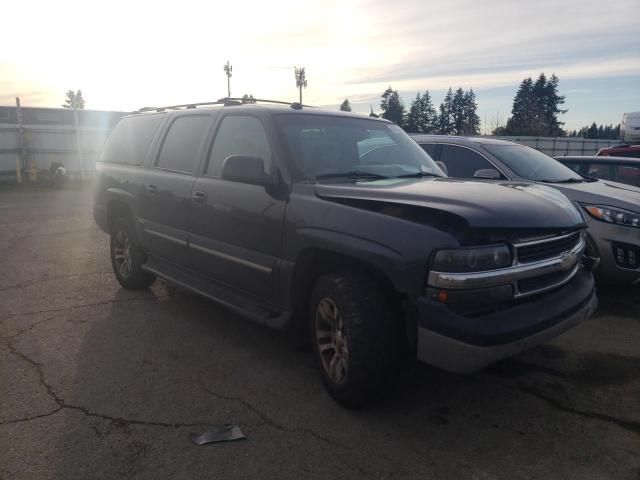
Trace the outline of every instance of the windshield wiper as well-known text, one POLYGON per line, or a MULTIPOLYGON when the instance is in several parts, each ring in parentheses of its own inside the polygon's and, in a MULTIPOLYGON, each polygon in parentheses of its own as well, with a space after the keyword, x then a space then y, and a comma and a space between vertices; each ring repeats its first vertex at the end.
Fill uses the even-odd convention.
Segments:
POLYGON ((584 179, 574 178, 566 178, 568 179, 556 180, 547 180, 543 179, 541 180, 537 180, 537 181, 545 183, 580 183, 584 182, 584 179))
POLYGON ((415 178, 424 177, 429 177, 446 178, 441 175, 439 175, 434 173, 422 171, 412 173, 399 175, 393 178, 408 178, 417 177, 415 178))
POLYGON ((338 172, 319 175, 316 176, 316 179, 346 178, 361 179, 386 179, 391 178, 387 176, 374 173, 357 170, 345 172, 338 172))

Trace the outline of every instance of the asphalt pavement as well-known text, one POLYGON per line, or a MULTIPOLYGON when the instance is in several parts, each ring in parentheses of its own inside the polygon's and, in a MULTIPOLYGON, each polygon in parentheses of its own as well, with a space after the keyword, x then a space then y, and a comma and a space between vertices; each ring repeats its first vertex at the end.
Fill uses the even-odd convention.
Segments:
POLYGON ((92 219, 90 193, 81 189, 21 191, 0 186, 0 480, 78 479, 358 479, 640 479, 640 290, 615 288, 600 293, 600 308, 593 318, 551 342, 472 376, 453 375, 420 364, 408 364, 395 393, 381 404, 363 411, 349 411, 336 404, 323 390, 311 353, 298 349, 285 334, 249 322, 217 305, 158 280, 148 291, 132 292, 121 289, 110 270, 107 235, 97 228, 92 219), (195 446, 189 436, 223 424, 238 424, 248 438, 234 442, 195 446))

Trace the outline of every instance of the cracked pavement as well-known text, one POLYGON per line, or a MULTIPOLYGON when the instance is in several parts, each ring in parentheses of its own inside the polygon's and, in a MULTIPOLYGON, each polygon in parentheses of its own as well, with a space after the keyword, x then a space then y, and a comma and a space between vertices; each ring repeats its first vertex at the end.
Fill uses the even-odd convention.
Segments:
POLYGON ((15 192, 0 190, 0 479, 321 478, 600 479, 638 479, 640 473, 640 290, 617 289, 601 293, 601 307, 593 318, 554 341, 472 376, 457 376, 418 364, 406 365, 396 393, 377 407, 355 412, 342 409, 325 394, 310 353, 298 350, 284 334, 248 322, 215 304, 160 281, 145 293, 121 290, 112 275, 108 255, 108 237, 92 223, 90 193, 80 190, 15 192), (196 447, 191 443, 189 433, 224 423, 238 423, 248 437, 244 441, 196 447))

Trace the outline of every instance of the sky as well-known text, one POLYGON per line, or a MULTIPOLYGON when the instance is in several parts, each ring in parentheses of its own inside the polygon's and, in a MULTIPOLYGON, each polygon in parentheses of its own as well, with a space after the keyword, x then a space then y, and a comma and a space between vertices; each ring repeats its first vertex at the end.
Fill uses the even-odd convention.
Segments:
POLYGON ((592 123, 618 124, 623 112, 640 111, 640 6, 637 0, 598 2, 591 0, 459 0, 452 2, 426 0, 338 0, 258 1, 236 0, 228 2, 184 0, 177 2, 131 0, 106 2, 59 0, 55 1, 11 0, 3 4, 3 40, 0 44, 0 105, 13 105, 19 95, 24 106, 59 107, 64 101, 64 91, 82 89, 87 109, 128 111, 144 107, 213 100, 226 96, 227 80, 222 67, 228 59, 232 63, 231 95, 253 94, 257 98, 297 100, 293 66, 306 67, 308 86, 303 93, 304 103, 335 109, 347 97, 357 112, 379 111, 380 94, 389 86, 399 91, 407 107, 418 91, 429 90, 436 104, 440 103, 448 87, 474 88, 484 130, 506 122, 517 87, 524 77, 555 73, 560 79, 560 93, 566 96, 565 126, 571 129, 592 123))

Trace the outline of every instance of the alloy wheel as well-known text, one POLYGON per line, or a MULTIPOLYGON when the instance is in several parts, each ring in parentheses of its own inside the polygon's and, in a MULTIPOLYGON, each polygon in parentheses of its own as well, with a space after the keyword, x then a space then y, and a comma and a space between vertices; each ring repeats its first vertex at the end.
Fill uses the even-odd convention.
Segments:
POLYGON ((132 267, 131 245, 127 233, 121 230, 116 233, 114 240, 114 259, 119 273, 123 278, 128 278, 131 273, 132 267))
POLYGON ((315 328, 317 347, 325 371, 331 380, 336 384, 340 384, 344 382, 347 376, 348 370, 348 361, 349 355, 348 344, 341 313, 333 300, 325 297, 318 304, 315 317, 315 328))

